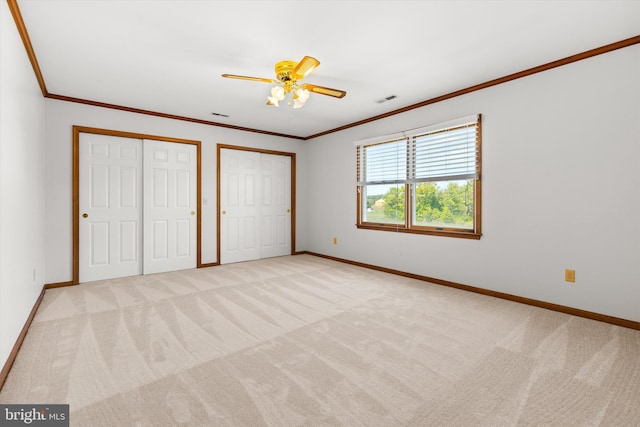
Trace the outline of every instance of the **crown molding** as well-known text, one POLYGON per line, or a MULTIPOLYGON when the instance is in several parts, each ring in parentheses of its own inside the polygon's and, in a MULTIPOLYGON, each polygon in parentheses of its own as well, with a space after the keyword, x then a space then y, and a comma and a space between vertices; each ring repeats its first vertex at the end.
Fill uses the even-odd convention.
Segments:
POLYGON ((96 101, 49 93, 47 88, 25 25, 16 0, 7 0, 8 4, 44 97, 46 98, 130 112, 164 118, 226 128, 236 130, 305 141, 348 129, 443 101, 549 70, 640 43, 640 35, 609 44, 518 72, 465 88, 378 115, 308 136, 299 136, 239 126, 153 111, 123 106, 96 101))

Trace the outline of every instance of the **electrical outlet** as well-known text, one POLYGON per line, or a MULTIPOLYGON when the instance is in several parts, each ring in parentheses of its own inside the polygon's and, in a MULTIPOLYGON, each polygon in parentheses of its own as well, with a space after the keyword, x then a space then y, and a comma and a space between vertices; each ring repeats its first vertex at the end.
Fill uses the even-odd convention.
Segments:
POLYGON ((337 245, 337 237, 333 237, 333 244, 336 245, 337 245))
POLYGON ((568 282, 575 282, 575 270, 569 269, 565 269, 565 281, 568 282))

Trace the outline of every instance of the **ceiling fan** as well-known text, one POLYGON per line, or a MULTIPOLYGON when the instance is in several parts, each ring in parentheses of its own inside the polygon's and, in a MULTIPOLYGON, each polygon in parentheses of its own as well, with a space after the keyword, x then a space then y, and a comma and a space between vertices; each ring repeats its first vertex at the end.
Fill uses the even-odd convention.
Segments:
POLYGON ((277 80, 265 78, 253 77, 228 74, 222 74, 222 77, 277 84, 271 90, 271 96, 268 96, 267 105, 278 106, 280 102, 284 100, 289 93, 292 93, 291 99, 286 103, 291 107, 293 100, 293 108, 299 108, 303 106, 309 97, 311 93, 315 93, 334 97, 338 98, 342 98, 346 95, 346 91, 305 83, 300 83, 301 80, 319 66, 320 62, 316 59, 310 56, 306 56, 299 62, 288 60, 281 61, 275 64, 275 72, 277 80))

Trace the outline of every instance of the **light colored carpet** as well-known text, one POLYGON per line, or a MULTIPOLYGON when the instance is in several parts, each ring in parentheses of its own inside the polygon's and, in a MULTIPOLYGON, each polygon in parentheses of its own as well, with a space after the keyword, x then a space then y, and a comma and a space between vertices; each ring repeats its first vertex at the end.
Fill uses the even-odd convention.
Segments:
POLYGON ((640 332, 515 303, 344 264, 309 255, 300 255, 201 269, 107 281, 48 290, 0 396, 1 403, 70 403, 72 426, 431 426, 640 426, 640 332))

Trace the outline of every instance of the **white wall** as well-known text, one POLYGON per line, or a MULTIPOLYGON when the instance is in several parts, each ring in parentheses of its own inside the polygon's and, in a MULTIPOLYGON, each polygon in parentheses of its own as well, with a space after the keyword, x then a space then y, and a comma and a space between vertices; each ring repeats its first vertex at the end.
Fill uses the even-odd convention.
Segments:
POLYGON ((66 282, 72 279, 72 125, 78 125, 203 141, 203 195, 210 203, 203 206, 203 262, 215 262, 216 143, 263 148, 297 153, 297 249, 317 252, 628 319, 640 322, 640 228, 633 222, 640 207, 640 176, 636 173, 640 147, 640 49, 638 45, 306 142, 53 100, 43 100, 6 3, 0 1, 0 366, 4 363, 44 283, 66 282), (355 150, 351 141, 439 122, 475 113, 483 114, 483 238, 479 241, 355 229, 355 150), (577 270, 577 283, 569 284, 562 281, 565 267, 577 270), (331 244, 335 235, 339 245, 331 244))
POLYGON ((21 330, 43 287, 45 275, 44 232, 45 197, 44 182, 44 131, 45 113, 44 100, 7 4, 4 0, 0 5, 0 368, 4 365, 21 330))
POLYGON ((46 254, 47 270, 46 283, 66 282, 72 280, 72 128, 74 125, 202 141, 202 198, 209 202, 202 205, 202 263, 211 263, 217 261, 216 246, 216 147, 218 143, 296 153, 297 172, 297 196, 296 250, 306 250, 306 239, 304 231, 306 227, 306 174, 300 172, 306 170, 305 141, 284 138, 205 125, 55 100, 46 99, 47 164, 46 175, 47 194, 46 199, 46 254))
POLYGON ((311 251, 632 320, 640 322, 640 228, 636 222, 640 208, 640 177, 638 163, 640 156, 640 46, 636 45, 596 57, 316 139, 310 142, 308 156, 315 161, 309 164, 308 246, 311 251), (439 122, 476 113, 482 113, 483 138, 482 237, 480 241, 356 229, 355 173, 355 150, 353 141, 439 122), (576 284, 564 283, 564 268, 576 269, 576 284), (333 236, 338 237, 338 245, 331 244, 333 236))

